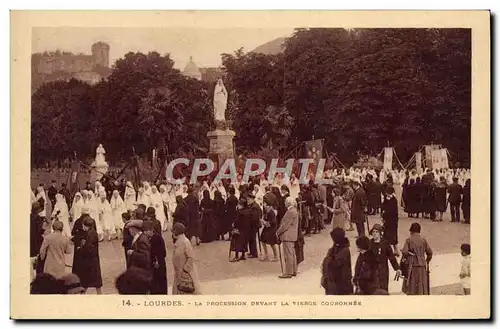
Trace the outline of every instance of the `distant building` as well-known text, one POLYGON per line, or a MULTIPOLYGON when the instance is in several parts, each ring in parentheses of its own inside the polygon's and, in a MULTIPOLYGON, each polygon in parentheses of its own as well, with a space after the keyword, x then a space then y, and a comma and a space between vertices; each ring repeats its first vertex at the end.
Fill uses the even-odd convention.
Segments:
POLYGON ((217 81, 217 78, 221 76, 222 72, 219 68, 207 67, 206 68, 202 67, 198 68, 191 56, 189 61, 182 72, 184 76, 211 83, 217 81))
POLYGON ((51 81, 62 80, 67 80, 74 78, 91 84, 95 84, 109 76, 111 72, 109 65, 109 54, 110 46, 103 42, 96 42, 91 47, 91 54, 75 54, 62 51, 38 53, 32 54, 32 93, 42 84, 51 81))
POLYGON ((187 77, 193 78, 199 80, 201 80, 202 76, 201 72, 198 68, 194 62, 192 57, 190 57, 190 59, 183 71, 182 74, 187 77))

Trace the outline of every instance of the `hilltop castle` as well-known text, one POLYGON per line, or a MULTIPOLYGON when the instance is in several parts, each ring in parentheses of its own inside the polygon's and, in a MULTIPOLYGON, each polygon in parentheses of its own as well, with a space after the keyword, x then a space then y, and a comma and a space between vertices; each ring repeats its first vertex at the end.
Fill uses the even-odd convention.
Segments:
POLYGON ((102 79, 108 77, 111 71, 109 64, 109 54, 110 46, 103 42, 96 42, 91 47, 91 55, 83 54, 75 54, 62 51, 38 53, 32 54, 32 93, 42 84, 46 82, 58 80, 67 80, 74 78, 92 84, 96 84, 102 79))

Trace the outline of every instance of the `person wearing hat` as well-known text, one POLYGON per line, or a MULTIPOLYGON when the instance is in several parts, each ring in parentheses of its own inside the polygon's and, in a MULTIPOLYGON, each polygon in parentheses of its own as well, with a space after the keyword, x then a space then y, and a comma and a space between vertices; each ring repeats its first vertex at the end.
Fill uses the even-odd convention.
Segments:
POLYGON ((30 217, 30 263, 32 268, 31 275, 31 279, 32 281, 36 270, 37 275, 40 271, 40 266, 36 266, 38 261, 37 261, 41 246, 42 246, 43 240, 44 229, 43 228, 44 221, 39 215, 40 210, 43 206, 39 202, 35 201, 32 205, 32 209, 30 217))
POLYGON ((249 252, 250 253, 249 258, 258 258, 257 241, 257 235, 261 226, 262 210, 255 201, 255 194, 251 191, 247 193, 247 210, 249 214, 248 216, 249 222, 248 240, 249 252))
POLYGON ((359 180, 354 180, 352 184, 354 191, 354 195, 352 200, 351 215, 350 221, 355 225, 356 225, 356 229, 359 237, 365 236, 365 228, 364 224, 366 220, 365 207, 366 209, 367 201, 366 194, 359 180))
POLYGON ((129 267, 137 267, 142 268, 146 270, 151 271, 151 246, 148 238, 144 235, 142 231, 143 227, 143 220, 130 220, 127 224, 128 229, 133 238, 132 239, 131 248, 127 250, 127 254, 129 263, 129 267))
POLYGON ((200 287, 200 283, 198 279, 197 271, 195 263, 195 257, 193 247, 189 239, 185 236, 186 228, 182 223, 175 223, 172 228, 172 232, 174 243, 174 247, 172 259, 172 263, 174 268, 174 278, 172 292, 173 295, 184 294, 179 288, 181 281, 187 278, 192 281, 194 288, 193 294, 201 294, 200 287))
POLYGON ((370 249, 375 256, 376 265, 375 276, 375 287, 388 291, 389 277, 389 271, 388 262, 390 262, 396 274, 397 279, 401 274, 400 268, 390 244, 385 238, 384 233, 384 228, 379 224, 374 224, 369 233, 373 237, 370 241, 370 249))
POLYGON ((80 280, 78 276, 72 273, 71 273, 62 278, 61 281, 63 285, 63 290, 64 290, 66 294, 84 294, 86 293, 86 289, 82 286, 80 280))
POLYGON ((408 260, 409 268, 409 272, 403 283, 403 289, 402 291, 408 295, 430 295, 429 289, 430 285, 429 280, 428 266, 433 254, 432 250, 426 239, 421 236, 421 225, 415 222, 410 225, 410 236, 407 238, 401 251, 404 257, 408 260))
POLYGON ((376 288, 376 278, 375 274, 376 270, 376 259, 374 254, 372 250, 370 250, 370 242, 369 238, 365 236, 361 236, 356 239, 356 244, 359 253, 356 261, 353 282, 356 287, 356 294, 363 295, 372 295, 376 288))
POLYGON ((349 241, 345 236, 344 228, 336 227, 329 233, 333 242, 333 246, 329 249, 327 254, 322 263, 322 272, 321 285, 325 290, 325 295, 353 295, 352 277, 351 256, 349 245, 349 241))
POLYGON ((231 233, 231 238, 230 251, 235 252, 235 257, 229 261, 234 262, 246 260, 245 254, 248 250, 248 236, 250 229, 249 227, 250 223, 249 216, 249 212, 246 203, 247 201, 245 197, 239 198, 238 204, 236 210, 236 215, 231 233))
POLYGON ((384 239, 388 242, 393 246, 395 255, 399 257, 398 238, 398 224, 399 220, 398 215, 398 203, 395 195, 395 191, 393 187, 389 185, 385 191, 384 200, 382 206, 382 217, 384 228, 384 233, 383 231, 384 239))
POLYGON ((102 281, 99 251, 99 243, 94 220, 88 216, 82 218, 81 231, 78 232, 77 240, 78 244, 75 243, 75 250, 72 271, 80 279, 82 287, 86 289, 95 287, 97 294, 101 294, 102 281))
POLYGON ((188 187, 184 201, 187 207, 188 217, 186 229, 186 237, 194 244, 199 245, 201 241, 201 234, 202 228, 201 219, 199 213, 199 202, 198 198, 194 195, 194 191, 192 187, 188 187))
POLYGON ((124 224, 123 227, 123 233, 122 246, 124 249, 126 264, 127 270, 129 267, 129 261, 127 253, 127 250, 131 249, 131 248, 133 237, 130 232, 128 226, 128 224, 131 219, 131 214, 129 211, 122 213, 121 217, 124 224))
POLYGON ((231 240, 231 235, 230 233, 234 222, 235 222, 237 214, 237 210, 236 209, 238 205, 238 200, 236 196, 235 197, 236 189, 233 187, 228 187, 228 195, 227 199, 225 203, 224 216, 222 219, 220 232, 224 237, 226 233, 229 233, 227 240, 231 240))
POLYGON ((53 232, 46 236, 42 244, 40 251, 40 259, 45 261, 43 273, 50 274, 58 280, 66 274, 65 270, 66 266, 65 257, 66 254, 71 254, 71 244, 69 238, 63 235, 63 223, 60 221, 55 221, 52 225, 53 232))
POLYGON ((161 223, 156 217, 156 209, 153 207, 148 207, 146 211, 145 220, 150 222, 153 224, 153 228, 156 233, 161 234, 162 234, 162 228, 161 223))

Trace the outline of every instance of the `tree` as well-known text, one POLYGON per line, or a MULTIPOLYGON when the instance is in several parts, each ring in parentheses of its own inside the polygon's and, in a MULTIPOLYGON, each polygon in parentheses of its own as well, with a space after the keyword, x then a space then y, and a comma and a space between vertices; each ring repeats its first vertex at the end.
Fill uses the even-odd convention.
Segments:
POLYGON ((262 124, 259 130, 259 135, 261 135, 261 142, 263 146, 272 149, 276 148, 281 149, 287 145, 287 142, 291 135, 294 122, 293 117, 289 115, 288 110, 284 107, 269 106, 266 111, 267 112, 262 119, 262 124))
POLYGON ((150 144, 155 145, 159 150, 163 150, 167 147, 172 148, 175 144, 179 142, 176 138, 178 134, 182 129, 183 118, 182 113, 184 109, 184 105, 170 89, 164 87, 150 89, 147 96, 143 98, 141 107, 139 110, 138 123, 140 130, 148 140, 150 144))

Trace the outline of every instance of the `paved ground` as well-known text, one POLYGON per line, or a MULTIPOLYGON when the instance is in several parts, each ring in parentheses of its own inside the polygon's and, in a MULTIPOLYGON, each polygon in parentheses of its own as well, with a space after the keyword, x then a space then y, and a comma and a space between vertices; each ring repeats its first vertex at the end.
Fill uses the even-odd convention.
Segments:
MULTIPOLYGON (((277 278, 281 271, 279 262, 274 263, 262 262, 257 259, 249 259, 245 261, 234 263, 228 262, 229 241, 217 241, 195 247, 196 262, 204 294, 323 294, 323 290, 319 285, 321 263, 328 249, 331 245, 329 234, 330 229, 328 228, 316 236, 306 237, 305 252, 305 260, 299 267, 299 275, 295 278, 288 280, 282 280, 277 278)), ((461 294, 461 290, 458 284, 458 272, 460 268, 461 257, 459 253, 460 244, 470 242, 470 225, 458 223, 449 223, 449 213, 442 222, 433 222, 427 219, 414 219, 402 217, 399 223, 399 232, 400 248, 409 233, 408 230, 411 223, 417 220, 422 226, 422 234, 428 241, 436 256, 431 263, 431 293, 436 294, 461 294)), ((125 268, 124 254, 121 244, 121 240, 114 240, 110 242, 101 242, 100 247, 101 266, 104 284, 103 293, 110 294, 116 293, 114 286, 114 280, 125 268)), ((170 232, 164 235, 167 246, 168 275, 169 281, 173 274, 171 259, 173 246, 170 232)), ((401 282, 391 281, 389 290, 392 294, 401 292, 401 282)), ((381 221, 377 216, 370 216, 370 225, 381 221)), ((348 236, 354 246, 355 232, 348 232, 348 236)), ((355 248, 351 247, 351 253, 354 260, 357 255, 355 248)))

